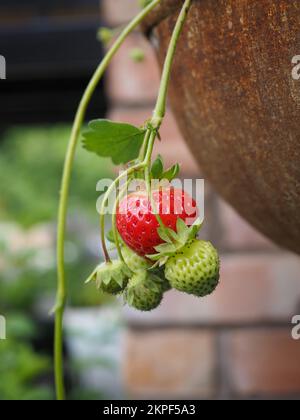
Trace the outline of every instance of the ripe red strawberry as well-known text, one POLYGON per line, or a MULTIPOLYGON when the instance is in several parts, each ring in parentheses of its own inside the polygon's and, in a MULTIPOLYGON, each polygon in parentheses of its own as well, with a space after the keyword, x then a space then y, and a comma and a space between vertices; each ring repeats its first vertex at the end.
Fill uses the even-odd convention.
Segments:
MULTIPOLYGON (((140 191, 128 195, 121 201, 117 211, 116 223, 118 231, 126 245, 141 256, 149 255, 156 253, 155 247, 163 243, 163 239, 158 234, 157 229, 159 226, 156 216, 152 210, 151 204, 145 191, 140 191)), ((198 213, 195 200, 189 194, 182 190, 171 187, 164 189, 152 191, 153 200, 157 211, 164 225, 172 230, 176 231, 176 223, 179 217, 189 226, 196 220, 198 213)))

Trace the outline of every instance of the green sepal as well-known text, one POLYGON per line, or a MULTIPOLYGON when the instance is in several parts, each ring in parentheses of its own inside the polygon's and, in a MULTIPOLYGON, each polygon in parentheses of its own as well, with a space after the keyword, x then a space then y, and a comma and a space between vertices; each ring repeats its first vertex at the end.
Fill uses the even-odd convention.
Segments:
POLYGON ((158 251, 159 254, 164 253, 162 254, 168 255, 173 253, 176 252, 177 248, 176 244, 169 244, 166 243, 159 245, 155 247, 155 250, 158 251))
POLYGON ((165 227, 161 227, 157 229, 159 236, 165 242, 155 247, 157 254, 147 255, 147 258, 151 260, 156 262, 153 267, 160 267, 166 263, 169 257, 173 256, 177 252, 187 244, 191 240, 195 238, 202 226, 202 224, 199 218, 194 222, 192 226, 187 226, 184 221, 180 218, 178 218, 176 224, 176 232, 169 228, 165 227))
POLYGON ((133 303, 134 299, 134 289, 132 288, 128 288, 126 291, 126 301, 130 307, 133 303))
POLYGON ((174 232, 174 231, 168 228, 164 227, 160 227, 156 229, 161 239, 168 243, 172 244, 172 240, 170 236, 170 231, 174 232))
POLYGON ((163 164, 163 160, 161 156, 162 155, 158 155, 156 159, 154 161, 151 168, 151 176, 153 179, 157 179, 160 180, 163 173, 164 168, 163 164))
POLYGON ((166 170, 166 171, 162 173, 161 178, 167 180, 171 182, 172 180, 176 178, 180 171, 180 165, 177 163, 170 168, 166 170))
POLYGON ((161 180, 165 180, 170 182, 175 178, 176 178, 180 171, 180 165, 177 163, 171 167, 166 170, 164 170, 164 164, 161 155, 158 155, 156 159, 154 161, 151 168, 151 178, 154 179, 161 181, 161 180))
POLYGON ((106 239, 111 243, 115 243, 115 240, 113 231, 112 229, 110 230, 106 233, 106 239))
POLYGON ((115 293, 120 292, 126 287, 128 280, 131 277, 132 273, 125 263, 119 260, 115 260, 108 263, 103 263, 97 266, 90 276, 86 282, 95 281, 98 289, 103 291, 114 290, 115 293))
POLYGON ((163 297, 163 293, 167 290, 166 285, 160 277, 155 274, 150 272, 147 270, 141 270, 134 273, 133 277, 129 281, 128 285, 125 290, 123 297, 125 303, 134 308, 143 311, 150 311, 157 307, 160 303, 163 297))

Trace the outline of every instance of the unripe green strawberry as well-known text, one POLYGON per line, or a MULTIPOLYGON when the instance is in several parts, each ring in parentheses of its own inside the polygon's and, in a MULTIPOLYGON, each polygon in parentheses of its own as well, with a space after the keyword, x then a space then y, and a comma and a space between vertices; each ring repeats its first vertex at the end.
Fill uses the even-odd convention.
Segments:
POLYGON ((122 292, 124 288, 123 286, 121 287, 116 281, 112 280, 110 280, 110 281, 106 286, 103 282, 99 287, 99 290, 102 292, 113 295, 117 295, 121 293, 122 292))
POLYGON ((118 260, 114 260, 114 261, 103 263, 97 266, 87 280, 86 283, 93 281, 95 281, 98 289, 102 292, 108 293, 114 295, 121 293, 125 288, 132 273, 125 263, 118 260))
POLYGON ((167 261, 165 268, 165 275, 172 287, 180 291, 200 297, 203 297, 212 293, 218 285, 219 279, 219 270, 220 266, 218 253, 217 252, 210 242, 202 241, 196 239, 191 241, 167 261))
MULTIPOLYGON (((129 269, 134 273, 136 273, 142 270, 149 270, 153 264, 151 261, 140 256, 133 251, 125 245, 122 248, 122 254, 129 269)), ((171 288, 170 284, 165 277, 164 268, 156 268, 150 270, 150 275, 151 273, 160 278, 161 282, 160 283, 162 288, 164 292, 169 291, 171 288)))
POLYGON ((163 296, 163 289, 160 278, 152 274, 145 270, 141 270, 135 273, 129 281, 128 285, 125 292, 125 298, 128 305, 138 310, 143 311, 150 311, 158 307, 162 300, 163 296))
POLYGON ((166 292, 172 289, 172 288, 169 282, 166 278, 165 276, 165 272, 164 267, 158 267, 150 271, 158 277, 160 278, 161 285, 163 292, 166 292))
POLYGON ((140 270, 146 270, 150 268, 153 263, 150 261, 140 256, 133 251, 125 245, 124 244, 121 251, 124 259, 127 265, 132 272, 136 272, 140 270))

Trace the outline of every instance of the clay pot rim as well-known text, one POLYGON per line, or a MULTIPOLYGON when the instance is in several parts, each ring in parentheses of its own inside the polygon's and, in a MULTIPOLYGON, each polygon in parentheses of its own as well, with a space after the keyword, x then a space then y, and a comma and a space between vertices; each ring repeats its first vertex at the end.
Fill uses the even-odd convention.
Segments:
POLYGON ((162 0, 160 4, 151 12, 143 22, 142 25, 143 32, 149 35, 154 28, 159 25, 160 22, 165 19, 169 16, 177 11, 183 4, 184 0, 162 0))

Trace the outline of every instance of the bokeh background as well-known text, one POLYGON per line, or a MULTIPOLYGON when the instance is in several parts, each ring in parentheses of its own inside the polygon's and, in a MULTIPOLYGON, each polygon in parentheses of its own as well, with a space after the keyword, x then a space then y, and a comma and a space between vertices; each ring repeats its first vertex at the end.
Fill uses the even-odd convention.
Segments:
MULTIPOLYGON (((65 322, 65 344, 66 378, 70 399, 138 398, 204 399, 275 398, 300 398, 300 342, 291 339, 292 317, 300 312, 300 258, 278 248, 248 225, 214 191, 212 186, 206 181, 206 218, 202 236, 215 244, 222 253, 221 284, 216 293, 202 301, 173 291, 167 293, 159 309, 149 314, 141 314, 95 292, 94 288, 82 284, 99 259, 98 221, 95 205, 98 196, 95 187, 99 179, 112 176, 114 170, 109 161, 92 156, 79 147, 72 181, 66 253, 70 293, 65 322)), ((135 0, 94 0, 83 1, 13 0, 0 2, 0 53, 7 57, 7 81, 0 80, 0 314, 7 318, 7 340, 0 340, 0 399, 53 399, 52 361, 53 318, 48 314, 54 301, 56 279, 55 268, 55 221, 61 172, 73 114, 81 93, 103 52, 101 44, 96 38, 97 29, 104 23, 114 27, 126 23, 139 9, 135 0)), ((134 33, 127 41, 111 66, 90 107, 88 118, 107 116, 111 119, 141 124, 151 115, 159 83, 159 71, 153 50, 140 33, 134 33), (145 61, 137 63, 130 59, 131 50, 140 47, 145 51, 145 61)), ((186 178, 201 178, 202 174, 176 126, 176 121, 169 109, 162 131, 163 141, 156 146, 168 164, 178 161, 182 164, 182 176, 186 178)))

